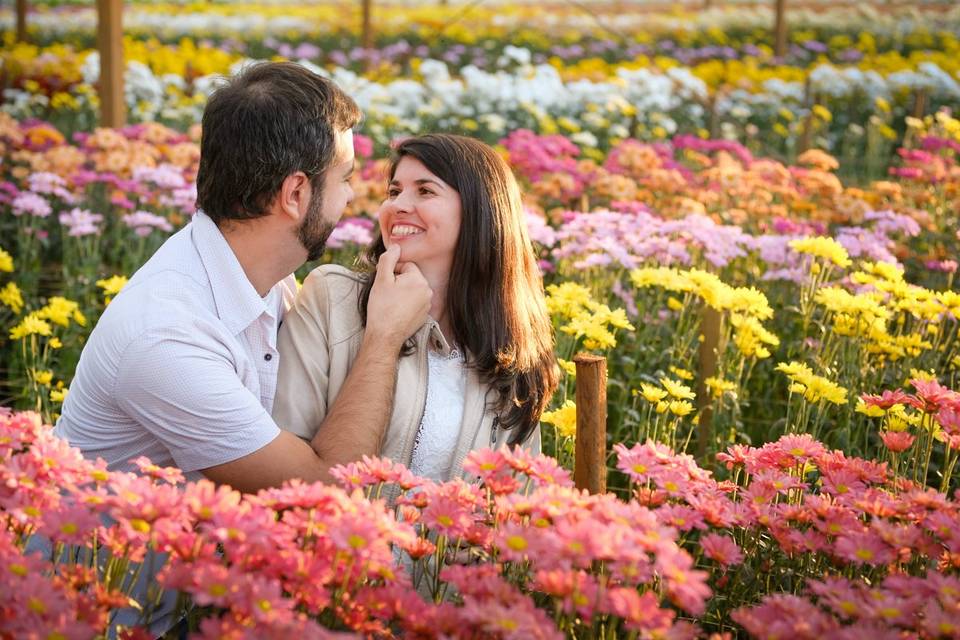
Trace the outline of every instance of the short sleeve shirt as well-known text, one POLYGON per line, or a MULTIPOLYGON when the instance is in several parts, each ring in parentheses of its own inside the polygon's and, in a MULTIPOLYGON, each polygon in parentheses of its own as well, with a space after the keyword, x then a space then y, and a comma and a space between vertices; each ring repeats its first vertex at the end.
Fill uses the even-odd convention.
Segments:
POLYGON ((297 289, 291 275, 261 297, 247 278, 237 258, 216 224, 200 211, 189 224, 169 238, 109 304, 85 346, 54 432, 91 458, 103 457, 111 470, 133 470, 132 460, 144 455, 160 466, 178 466, 190 480, 201 478, 200 470, 235 460, 256 451, 275 439, 280 431, 270 415, 276 388, 279 355, 276 347, 278 326, 297 289))

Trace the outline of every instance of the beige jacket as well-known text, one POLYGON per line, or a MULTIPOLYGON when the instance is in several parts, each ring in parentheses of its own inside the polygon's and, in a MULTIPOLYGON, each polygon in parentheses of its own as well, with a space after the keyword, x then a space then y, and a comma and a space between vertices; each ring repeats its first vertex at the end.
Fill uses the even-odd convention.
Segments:
MULTIPOLYGON (((363 335, 358 303, 362 280, 358 274, 338 265, 324 265, 314 270, 306 279, 293 306, 285 315, 280 331, 278 345, 280 361, 277 390, 272 416, 280 427, 306 439, 313 437, 339 393, 359 351, 363 335)), ((410 355, 400 358, 392 414, 379 454, 409 467, 417 434, 423 417, 427 394, 428 374, 427 351, 429 347, 448 355, 450 348, 435 321, 429 320, 415 335, 416 350, 410 355)), ((495 414, 486 408, 487 385, 481 383, 474 371, 468 368, 463 416, 457 448, 453 458, 450 479, 463 475, 463 460, 471 450, 489 447, 496 448, 510 439, 511 433, 495 427, 495 414)), ((524 446, 536 454, 540 449, 539 427, 524 446)))

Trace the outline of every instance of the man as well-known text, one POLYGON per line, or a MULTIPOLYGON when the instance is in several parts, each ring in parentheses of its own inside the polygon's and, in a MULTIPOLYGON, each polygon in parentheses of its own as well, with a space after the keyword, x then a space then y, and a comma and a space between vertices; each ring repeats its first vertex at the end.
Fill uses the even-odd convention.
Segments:
POLYGON ((292 271, 322 254, 327 238, 354 195, 349 183, 354 163, 352 129, 362 117, 356 104, 331 82, 294 63, 262 63, 249 68, 212 94, 204 113, 198 181, 198 211, 191 223, 167 240, 107 308, 84 348, 55 432, 90 457, 103 456, 111 469, 130 470, 129 461, 143 454, 159 465, 180 467, 188 479, 205 477, 249 493, 296 477, 308 481, 329 481, 329 467, 377 452, 391 408, 397 359, 404 341, 425 322, 432 292, 414 264, 398 266, 399 252, 387 252, 378 264, 365 337, 355 367, 311 444, 277 427, 270 416, 277 378, 277 329, 296 289, 292 271))

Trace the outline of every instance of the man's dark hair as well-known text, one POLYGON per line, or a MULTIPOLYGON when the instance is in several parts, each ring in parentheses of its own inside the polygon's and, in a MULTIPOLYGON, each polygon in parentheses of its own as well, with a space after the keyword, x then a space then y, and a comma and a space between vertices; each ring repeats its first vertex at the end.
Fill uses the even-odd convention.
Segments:
POLYGON ((252 219, 266 214, 266 208, 279 191, 285 178, 299 170, 310 178, 314 197, 319 197, 325 172, 332 162, 336 152, 336 134, 358 124, 362 114, 355 102, 331 81, 296 63, 284 62, 266 62, 250 66, 214 92, 207 103, 202 120, 201 154, 197 182, 197 204, 213 221, 252 219))

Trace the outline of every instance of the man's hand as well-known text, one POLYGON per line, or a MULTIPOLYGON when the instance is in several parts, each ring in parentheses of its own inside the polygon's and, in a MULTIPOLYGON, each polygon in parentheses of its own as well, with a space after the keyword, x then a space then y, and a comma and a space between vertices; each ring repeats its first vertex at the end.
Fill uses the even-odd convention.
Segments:
POLYGON ((368 303, 366 333, 375 339, 382 340, 398 348, 423 325, 427 318, 432 298, 432 291, 418 267, 412 263, 404 263, 398 268, 400 249, 398 245, 392 245, 379 258, 374 282, 368 303))

